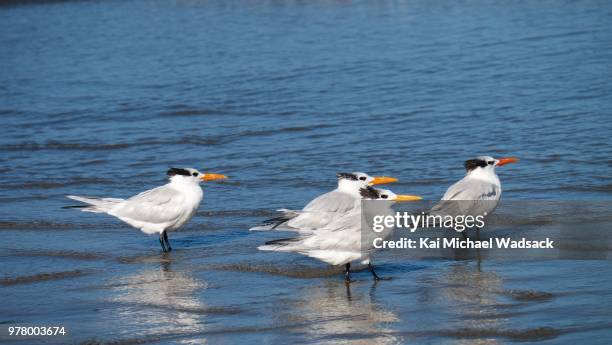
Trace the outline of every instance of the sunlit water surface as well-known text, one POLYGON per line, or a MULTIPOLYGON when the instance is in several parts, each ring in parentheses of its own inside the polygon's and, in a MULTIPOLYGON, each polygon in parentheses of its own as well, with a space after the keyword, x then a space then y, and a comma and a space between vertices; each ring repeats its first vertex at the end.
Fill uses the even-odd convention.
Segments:
POLYGON ((607 2, 530 1, 526 2, 486 1, 314 2, 119 1, 89 2, 69 1, 0 5, 0 143, 1 325, 66 325, 70 338, 6 340, 25 344, 102 342, 162 344, 239 343, 371 344, 423 343, 434 344, 574 343, 610 344, 612 267, 605 261, 484 262, 440 260, 402 261, 384 252, 376 262, 380 274, 394 279, 374 284, 366 270, 354 273, 355 282, 347 289, 340 270, 297 255, 258 252, 255 246, 280 235, 247 231, 280 207, 299 208, 315 196, 334 187, 336 171, 360 171, 399 177, 392 190, 435 200, 463 174, 462 161, 479 154, 519 156, 521 163, 499 169, 505 200, 610 200, 612 196, 612 116, 612 25, 612 5, 607 2), (230 175, 228 182, 205 184, 205 199, 197 215, 182 231, 169 234, 175 250, 162 256, 156 236, 149 237, 108 216, 61 209, 67 194, 126 197, 163 183, 167 167, 189 166, 230 175))

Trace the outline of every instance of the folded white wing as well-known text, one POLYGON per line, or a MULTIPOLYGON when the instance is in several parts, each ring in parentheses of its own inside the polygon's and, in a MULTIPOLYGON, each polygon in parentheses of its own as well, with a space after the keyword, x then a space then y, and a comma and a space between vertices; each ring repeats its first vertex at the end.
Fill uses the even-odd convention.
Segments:
POLYGON ((358 199, 346 193, 335 190, 318 197, 314 199, 304 207, 302 211, 298 215, 287 222, 287 225, 292 228, 305 230, 306 229, 316 229, 328 226, 334 220, 358 208, 360 204, 358 199))
POLYGON ((184 195, 168 185, 166 185, 143 192, 126 200, 108 213, 146 232, 158 232, 173 226, 186 215, 184 199, 184 195))
POLYGON ((501 190, 499 186, 489 182, 477 179, 468 178, 466 177, 449 187, 448 189, 442 198, 442 200, 497 200, 500 198, 501 190))
POLYGON ((453 216, 464 215, 482 215, 491 213, 497 207, 501 194, 501 186, 483 180, 466 177, 448 188, 441 201, 430 210, 430 214, 439 215, 449 215, 453 216))

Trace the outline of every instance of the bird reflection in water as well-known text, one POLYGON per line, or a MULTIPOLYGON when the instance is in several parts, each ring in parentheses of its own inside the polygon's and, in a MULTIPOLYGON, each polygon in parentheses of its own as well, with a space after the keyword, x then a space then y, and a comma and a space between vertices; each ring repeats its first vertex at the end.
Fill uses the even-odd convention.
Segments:
POLYGON ((166 334, 178 334, 195 333, 203 331, 205 326, 204 317, 207 313, 207 309, 198 298, 198 292, 207 288, 207 284, 191 276, 188 272, 172 270, 170 257, 166 254, 162 259, 160 266, 144 268, 139 273, 122 277, 112 288, 114 295, 110 300, 120 305, 117 315, 124 331, 131 337, 139 335, 148 337, 166 334))
POLYGON ((304 333, 316 342, 325 342, 333 339, 334 344, 398 344, 403 342, 389 326, 401 320, 393 313, 374 301, 375 291, 378 284, 374 283, 370 289, 364 289, 360 286, 353 286, 340 281, 327 280, 317 285, 304 287, 299 299, 294 301, 286 311, 279 315, 279 319, 301 324, 304 326, 298 328, 300 333, 304 333))
POLYGON ((507 317, 504 312, 499 310, 500 303, 498 299, 503 290, 502 285, 504 280, 494 272, 481 271, 480 265, 467 262, 457 262, 445 268, 443 272, 430 276, 424 284, 432 287, 423 291, 423 301, 433 308, 443 307, 443 317, 446 321, 441 332, 450 337, 448 344, 470 344, 493 345, 501 343, 498 339, 481 335, 493 333, 503 328, 507 317))

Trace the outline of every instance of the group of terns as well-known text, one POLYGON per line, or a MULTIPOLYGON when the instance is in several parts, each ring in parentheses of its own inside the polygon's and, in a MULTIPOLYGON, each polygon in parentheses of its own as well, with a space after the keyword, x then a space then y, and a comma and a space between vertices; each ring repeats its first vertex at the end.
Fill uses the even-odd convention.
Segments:
MULTIPOLYGON (((350 262, 358 261, 367 266, 375 280, 380 280, 371 263, 370 256, 373 248, 366 246, 365 251, 361 239, 362 202, 368 200, 388 201, 376 210, 377 214, 391 214, 391 205, 395 203, 421 200, 420 196, 396 194, 389 190, 373 187, 377 185, 395 182, 397 178, 370 175, 360 172, 337 174, 338 182, 337 188, 312 200, 301 210, 281 209, 279 215, 250 230, 295 232, 295 236, 267 242, 258 248, 266 251, 293 252, 312 257, 332 265, 345 265, 345 281, 350 282, 350 262)), ((66 208, 78 208, 85 212, 104 213, 114 216, 147 234, 158 234, 161 247, 164 252, 172 251, 167 232, 178 229, 191 219, 196 212, 203 198, 200 182, 227 179, 226 175, 201 172, 191 168, 172 168, 167 171, 169 182, 164 185, 141 193, 127 199, 72 196, 67 197, 85 204, 66 208)), ((482 204, 473 203, 479 210, 462 210, 466 213, 490 214, 496 207, 501 195, 501 184, 494 168, 519 161, 513 157, 497 159, 487 156, 481 156, 464 162, 466 174, 462 179, 449 187, 439 203, 431 209, 438 214, 447 212, 451 201, 468 200, 489 202, 482 204)))

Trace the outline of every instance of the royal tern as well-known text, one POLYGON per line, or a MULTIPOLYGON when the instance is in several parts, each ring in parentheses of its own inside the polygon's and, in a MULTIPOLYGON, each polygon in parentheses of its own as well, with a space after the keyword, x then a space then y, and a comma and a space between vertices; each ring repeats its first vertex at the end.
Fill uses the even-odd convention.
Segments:
POLYGON ((153 189, 145 191, 128 199, 110 198, 100 198, 68 195, 69 198, 89 205, 68 206, 64 208, 79 208, 84 212, 104 213, 114 216, 147 234, 159 233, 159 240, 164 252, 170 251, 171 248, 166 231, 178 229, 193 217, 203 197, 203 190, 198 184, 202 181, 209 181, 228 178, 223 174, 202 173, 195 169, 189 168, 172 168, 167 171, 169 183, 153 189))
MULTIPOLYGON (((372 235, 385 238, 389 236, 390 232, 374 234, 373 232, 367 231, 368 236, 362 238, 362 206, 354 208, 338 217, 334 218, 331 222, 324 227, 315 229, 309 233, 302 233, 296 237, 280 239, 267 242, 257 249, 268 251, 293 252, 312 257, 332 265, 345 265, 345 280, 350 283, 350 262, 358 260, 367 265, 375 280, 380 280, 373 267, 370 258, 373 251, 372 241, 368 239, 372 235)), ((369 205, 370 211, 377 215, 388 215, 393 214, 391 206, 397 202, 422 200, 420 196, 406 195, 398 195, 388 190, 374 188, 370 186, 360 188, 359 204, 364 200, 376 200, 381 201, 369 205)))
POLYGON ((309 202, 303 209, 299 211, 284 209, 280 209, 281 215, 264 221, 262 226, 253 227, 249 230, 258 230, 262 231, 271 230, 285 230, 303 232, 309 232, 315 229, 326 226, 338 216, 346 214, 359 207, 361 198, 360 189, 367 186, 390 183, 397 181, 396 178, 381 176, 371 176, 362 172, 355 172, 351 173, 337 173, 338 183, 337 189, 321 195, 309 202))
POLYGON ((494 211, 498 204, 502 191, 501 184, 498 176, 495 171, 495 168, 506 164, 518 162, 518 158, 510 157, 498 159, 488 156, 481 156, 476 158, 465 161, 464 166, 466 170, 466 176, 462 179, 449 187, 439 203, 430 210, 430 214, 435 215, 450 215, 454 216, 463 215, 470 215, 474 216, 481 215, 485 216, 494 211))

